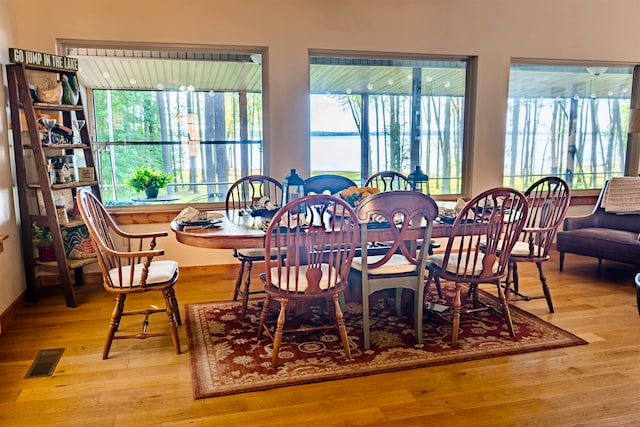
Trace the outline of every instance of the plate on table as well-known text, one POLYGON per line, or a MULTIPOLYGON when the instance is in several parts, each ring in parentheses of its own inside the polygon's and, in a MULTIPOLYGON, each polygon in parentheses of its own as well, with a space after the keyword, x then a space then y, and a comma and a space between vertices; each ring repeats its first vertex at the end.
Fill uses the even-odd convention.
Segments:
POLYGON ((439 216, 442 221, 443 222, 447 224, 453 224, 456 218, 455 216, 450 216, 442 215, 440 216, 439 216))
POLYGON ((218 227, 222 225, 222 219, 213 219, 211 220, 205 220, 183 221, 178 221, 177 223, 178 225, 183 227, 188 226, 212 227, 216 226, 218 227))
POLYGON ((210 226, 208 227, 216 226, 220 226, 222 222, 224 215, 218 212, 214 212, 206 211, 199 214, 198 218, 187 220, 178 220, 177 223, 180 226, 210 226))
POLYGON ((256 217, 254 216, 267 217, 272 217, 280 208, 280 206, 275 206, 275 209, 258 208, 258 207, 251 206, 250 209, 250 215, 256 217))

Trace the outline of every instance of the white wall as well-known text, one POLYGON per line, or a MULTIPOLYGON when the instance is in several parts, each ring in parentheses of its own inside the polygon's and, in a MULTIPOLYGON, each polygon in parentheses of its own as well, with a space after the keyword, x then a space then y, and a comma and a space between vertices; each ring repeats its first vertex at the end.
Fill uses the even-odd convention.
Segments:
MULTIPOLYGON (((25 282, 20 241, 20 232, 16 222, 16 217, 14 205, 14 180, 12 176, 12 154, 13 148, 9 146, 8 133, 8 110, 6 114, 0 114, 0 234, 9 235, 9 239, 3 242, 4 250, 0 255, 0 313, 4 312, 20 295, 25 290, 25 282)), ((3 84, 0 93, 0 105, 8 105, 6 90, 6 79, 4 67, 8 60, 8 49, 14 42, 14 12, 12 3, 3 1, 0 4, 0 63, 2 67, 3 84)))
MULTIPOLYGON (((469 193, 474 194, 492 186, 501 185, 509 67, 512 57, 609 61, 640 63, 640 45, 637 34, 637 18, 640 14, 640 2, 635 0, 540 0, 533 2, 521 0, 238 0, 185 0, 178 2, 163 2, 155 0, 114 0, 95 2, 68 0, 62 3, 45 0, 4 0, 16 8, 15 47, 53 53, 58 39, 69 39, 253 46, 266 47, 265 120, 266 173, 283 177, 291 167, 297 167, 304 176, 308 173, 308 50, 313 49, 428 54, 474 55, 479 57, 477 109, 469 193), (42 24, 54 20, 54 25, 42 24)), ((218 256, 209 252, 189 253, 180 263, 203 264, 202 259, 218 256)), ((0 159, 0 169, 4 175, 9 165, 7 159, 0 159)), ((18 260, 18 252, 11 251, 0 256, 18 260)), ((1 53, 6 59, 6 40, 0 40, 1 53)), ((6 125, 0 138, 6 146, 6 125)))

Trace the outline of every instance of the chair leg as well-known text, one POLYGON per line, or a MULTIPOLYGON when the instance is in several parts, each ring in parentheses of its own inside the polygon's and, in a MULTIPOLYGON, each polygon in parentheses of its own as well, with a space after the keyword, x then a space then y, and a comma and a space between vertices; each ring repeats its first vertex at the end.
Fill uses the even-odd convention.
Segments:
POLYGON ((108 334, 103 351, 103 359, 107 359, 115 334, 118 330, 123 311, 126 298, 126 294, 117 294, 115 306, 111 316, 108 334))
POLYGON ((455 285, 455 291, 453 312, 452 331, 452 346, 457 346, 459 328, 460 322, 461 300, 461 284, 456 282, 455 285))
POLYGON ((513 287, 514 293, 519 294, 519 281, 518 266, 517 262, 513 262, 512 265, 512 273, 513 287))
POLYGON ((370 349, 370 297, 368 287, 365 283, 365 280, 363 280, 362 296, 363 318, 363 341, 364 349, 366 350, 370 349))
POLYGON ((509 330, 511 337, 515 337, 515 333, 509 308, 508 299, 503 291, 499 281, 496 284, 498 294, 502 308, 503 316, 509 330))
POLYGON ((277 322, 273 344, 272 357, 272 367, 275 368, 278 363, 278 357, 279 349, 281 345, 284 327, 286 316, 286 312, 288 301, 288 299, 284 298, 280 300, 280 312, 278 317, 277 322))
POLYGON ((236 280, 233 299, 235 302, 238 298, 239 294, 241 291, 242 281, 245 268, 245 264, 246 262, 245 260, 241 260, 240 268, 236 280))
POLYGON ((337 326, 343 345, 345 353, 347 360, 351 360, 352 358, 347 332, 342 310, 340 306, 339 297, 337 294, 333 296, 334 309, 337 326))
POLYGON ((169 293, 171 304, 174 314, 175 317, 175 321, 178 326, 182 325, 181 314, 180 315, 179 305, 176 297, 174 288, 172 287, 169 291, 169 293))
MULTIPOLYGON (((181 354, 181 350, 179 340, 176 323, 174 319, 176 318, 176 314, 172 306, 175 296, 172 296, 173 290, 172 288, 168 288, 163 291, 163 295, 165 300, 166 306, 166 311, 170 328, 170 332, 173 344, 177 354, 181 354)), ((177 315, 179 318, 179 313, 177 315)))
POLYGON ((264 327, 266 322, 266 318, 268 311, 270 303, 270 296, 271 295, 267 294, 263 303, 263 307, 261 312, 259 324, 258 329, 258 334, 257 338, 260 339, 264 330, 264 327))
POLYGON ((560 252, 559 255, 559 271, 562 272, 563 270, 564 261, 564 257, 565 253, 564 252, 560 252))
POLYGON ((536 264, 539 271, 539 277, 542 284, 542 288, 547 302, 550 313, 554 313, 554 310, 550 292, 550 289, 547 283, 546 277, 543 271, 542 263, 538 262, 536 264))
POLYGON ((242 305, 241 318, 245 320, 248 302, 250 291, 250 276, 252 269, 252 261, 248 260, 246 263, 246 273, 245 277, 244 290, 242 293, 242 305))
POLYGON ((414 304, 415 334, 416 334, 416 343, 421 344, 423 343, 423 324, 424 302, 424 287, 419 285, 416 290, 414 296, 415 299, 414 304))
POLYGON ((511 291, 511 283, 513 283, 513 270, 515 266, 515 262, 509 261, 507 265, 507 271, 504 289, 505 290, 505 294, 508 298, 508 296, 511 291))
POLYGON ((403 288, 396 288, 395 291, 395 307, 396 315, 398 318, 402 317, 402 304, 403 288))
POLYGON ((636 298, 638 313, 640 316, 640 285, 637 281, 637 278, 636 281, 636 298))

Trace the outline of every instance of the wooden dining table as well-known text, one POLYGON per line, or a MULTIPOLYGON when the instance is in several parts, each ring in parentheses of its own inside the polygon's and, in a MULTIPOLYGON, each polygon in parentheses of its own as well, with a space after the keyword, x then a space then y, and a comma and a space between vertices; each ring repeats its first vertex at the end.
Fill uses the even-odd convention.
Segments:
MULTIPOLYGON (((247 212, 240 210, 234 210, 229 212, 217 211, 223 215, 220 222, 214 225, 190 225, 184 226, 173 220, 170 225, 171 229, 175 234, 177 241, 184 244, 200 248, 221 249, 258 248, 265 246, 266 226, 271 218, 251 215, 247 212)), ((394 240, 394 235, 390 227, 384 228, 372 228, 368 230, 367 236, 370 241, 380 242, 394 240)), ((432 238, 445 238, 450 236, 451 224, 436 221, 433 225, 432 232, 432 238)))

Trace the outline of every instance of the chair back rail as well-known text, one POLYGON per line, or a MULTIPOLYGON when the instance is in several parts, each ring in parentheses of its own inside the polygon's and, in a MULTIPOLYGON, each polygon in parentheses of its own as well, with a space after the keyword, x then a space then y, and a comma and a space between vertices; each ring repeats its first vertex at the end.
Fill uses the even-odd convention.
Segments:
POLYGON ((357 247, 358 239, 358 226, 355 220, 355 214, 346 202, 336 197, 327 195, 310 195, 295 200, 279 210, 272 219, 267 230, 265 244, 266 252, 275 254, 272 258, 267 260, 266 277, 267 290, 279 295, 295 294, 299 297, 316 297, 320 294, 341 292, 346 285, 350 265, 357 247))
POLYGON ((79 190, 77 195, 79 210, 88 230, 104 278, 103 285, 111 290, 123 289, 130 290, 133 284, 138 282, 137 278, 139 275, 139 288, 145 288, 147 279, 149 267, 154 257, 165 255, 163 249, 156 249, 156 238, 167 236, 167 231, 131 234, 124 231, 117 226, 100 201, 90 192, 79 190), (117 269, 115 277, 111 272, 117 269))
POLYGON ((245 209, 250 207, 256 203, 262 197, 268 197, 273 204, 278 205, 282 202, 282 184, 274 178, 264 175, 250 175, 241 178, 234 183, 229 189, 226 196, 226 211, 237 209, 245 209))
POLYGON ((376 292, 387 289, 395 289, 396 316, 402 316, 402 289, 413 290, 415 331, 417 343, 422 343, 422 315, 423 311, 425 266, 428 253, 424 242, 430 242, 433 222, 438 215, 438 208, 435 202, 430 196, 417 192, 398 190, 374 193, 362 200, 355 211, 360 224, 362 253, 360 258, 354 259, 352 274, 353 283, 361 282, 363 305, 363 341, 365 349, 370 348, 369 297, 376 292), (386 245, 375 248, 375 253, 370 254, 368 232, 372 228, 388 228, 390 232, 389 240, 386 245))
POLYGON ((352 180, 344 176, 332 174, 321 174, 305 179, 304 186, 305 195, 320 194, 336 194, 345 189, 353 186, 357 187, 357 184, 352 180))
POLYGON ((395 190, 411 190, 411 183, 405 175, 401 173, 393 171, 381 171, 374 174, 365 182, 364 186, 376 188, 383 192, 395 190))
POLYGON ((538 258, 543 258, 548 256, 558 228, 566 216, 570 201, 570 188, 564 180, 558 177, 549 176, 541 179, 532 184, 524 193, 527 198, 529 207, 527 219, 519 240, 529 245, 529 257, 538 258))
POLYGON ((528 209, 526 197, 519 191, 505 187, 500 187, 485 191, 469 201, 457 216, 452 226, 451 235, 456 237, 448 240, 443 257, 442 274, 444 278, 450 276, 461 282, 472 282, 497 280, 505 275, 507 270, 509 255, 519 236, 526 221, 528 209))

